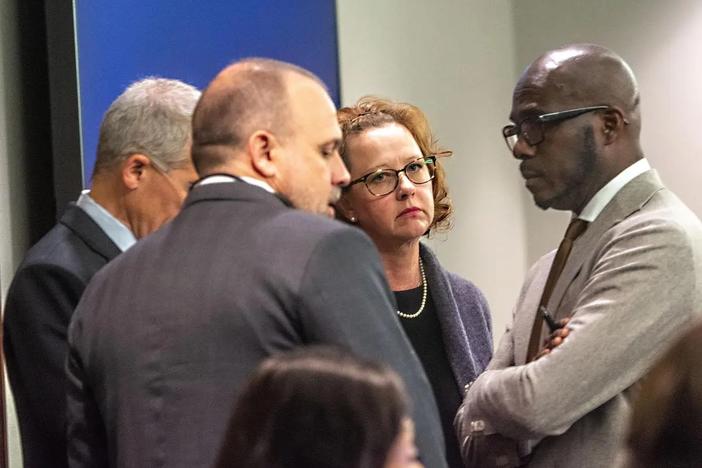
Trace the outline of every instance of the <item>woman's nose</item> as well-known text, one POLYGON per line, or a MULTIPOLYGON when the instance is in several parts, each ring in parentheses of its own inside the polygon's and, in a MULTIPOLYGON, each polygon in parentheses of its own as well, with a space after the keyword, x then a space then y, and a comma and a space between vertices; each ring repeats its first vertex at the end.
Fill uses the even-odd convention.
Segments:
POLYGON ((398 185, 396 189, 396 194, 399 199, 403 199, 414 194, 416 189, 416 185, 410 180, 404 172, 398 174, 398 185))

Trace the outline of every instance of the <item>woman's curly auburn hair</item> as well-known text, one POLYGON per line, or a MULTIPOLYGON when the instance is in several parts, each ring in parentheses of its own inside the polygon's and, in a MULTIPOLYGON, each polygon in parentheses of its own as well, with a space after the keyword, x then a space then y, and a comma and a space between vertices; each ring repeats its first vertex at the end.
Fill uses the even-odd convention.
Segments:
MULTIPOLYGON (((346 144, 350 136, 360 134, 370 129, 382 127, 394 123, 404 126, 412 134, 423 155, 451 156, 452 152, 438 147, 437 141, 433 136, 426 116, 418 107, 411 104, 393 101, 373 96, 365 96, 352 106, 340 108, 336 114, 342 131, 342 140, 339 151, 346 165, 350 167, 351 163, 346 144)), ((448 188, 444 169, 437 158, 434 178, 432 182, 434 205, 434 218, 426 234, 430 234, 436 231, 447 231, 451 226, 451 216, 453 212, 452 202, 448 195, 448 188)))

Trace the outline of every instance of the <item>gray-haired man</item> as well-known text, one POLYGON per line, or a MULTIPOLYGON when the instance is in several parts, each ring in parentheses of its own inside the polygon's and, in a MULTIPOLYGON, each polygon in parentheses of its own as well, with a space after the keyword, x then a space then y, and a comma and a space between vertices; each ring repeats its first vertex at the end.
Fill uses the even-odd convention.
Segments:
POLYGON ((25 468, 67 466, 65 431, 65 385, 64 368, 67 328, 74 309, 91 277, 110 260, 173 217, 179 210, 190 183, 197 178, 190 159, 191 133, 191 116, 201 92, 180 81, 148 77, 133 84, 112 103, 102 121, 91 190, 85 190, 76 202, 70 204, 56 226, 30 249, 15 276, 8 292, 4 325, 8 372, 16 402, 25 468))

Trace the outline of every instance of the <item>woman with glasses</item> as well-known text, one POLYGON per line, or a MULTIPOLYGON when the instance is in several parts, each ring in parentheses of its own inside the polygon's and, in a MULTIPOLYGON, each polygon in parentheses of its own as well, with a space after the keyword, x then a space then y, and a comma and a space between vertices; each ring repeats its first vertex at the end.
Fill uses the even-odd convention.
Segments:
POLYGON ((343 135, 340 151, 351 175, 351 181, 342 194, 337 210, 343 219, 363 229, 377 245, 389 284, 396 296, 398 318, 422 363, 433 389, 442 421, 449 465, 458 467, 462 465, 452 421, 462 400, 463 387, 483 371, 491 356, 492 346, 489 309, 482 293, 470 282, 444 269, 430 249, 420 242, 421 237, 434 231, 447 229, 452 208, 447 191, 444 172, 438 160, 442 156, 449 156, 451 152, 438 150, 423 112, 415 106, 366 96, 353 106, 339 109, 338 116, 343 135))

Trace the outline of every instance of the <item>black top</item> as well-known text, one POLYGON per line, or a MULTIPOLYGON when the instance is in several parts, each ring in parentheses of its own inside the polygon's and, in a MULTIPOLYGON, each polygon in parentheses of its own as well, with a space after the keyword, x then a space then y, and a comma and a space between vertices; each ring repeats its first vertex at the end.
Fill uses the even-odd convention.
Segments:
MULTIPOLYGON (((447 459, 449 466, 459 468, 464 466, 461 460, 457 437, 453 425, 454 418, 461 403, 461 396, 446 353, 440 326, 429 290, 425 307, 421 314, 414 318, 405 318, 399 317, 404 330, 421 362, 432 387, 439 411, 446 445, 447 459)), ((420 307, 422 295, 422 286, 414 289, 403 291, 394 291, 399 310, 406 314, 414 314, 420 307)))

